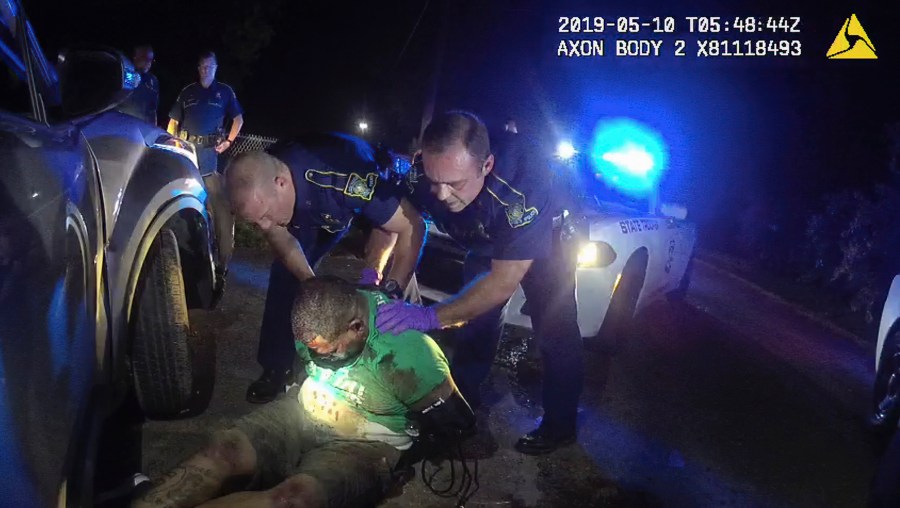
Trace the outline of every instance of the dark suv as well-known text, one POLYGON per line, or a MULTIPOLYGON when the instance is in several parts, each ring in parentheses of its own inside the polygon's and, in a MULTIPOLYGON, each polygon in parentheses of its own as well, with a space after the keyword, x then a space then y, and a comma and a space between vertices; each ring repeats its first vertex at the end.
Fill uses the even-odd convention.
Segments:
POLYGON ((135 401, 141 413, 155 418, 175 418, 204 410, 212 391, 213 348, 191 331, 190 320, 213 305, 222 289, 213 260, 216 248, 194 148, 158 128, 112 110, 137 86, 139 78, 131 63, 117 51, 96 48, 65 51, 53 62, 46 60, 18 0, 0 0, 0 253, 0 479, 0 506, 91 506, 95 459, 105 434, 104 421, 126 401, 135 401))

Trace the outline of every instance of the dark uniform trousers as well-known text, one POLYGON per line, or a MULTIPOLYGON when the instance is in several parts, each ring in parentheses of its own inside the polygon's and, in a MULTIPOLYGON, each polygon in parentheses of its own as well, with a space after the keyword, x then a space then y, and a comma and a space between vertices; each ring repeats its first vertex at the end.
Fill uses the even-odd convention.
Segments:
MULTIPOLYGON (((522 283, 534 331, 540 348, 543 370, 542 396, 544 412, 542 426, 562 432, 574 432, 578 402, 583 384, 583 344, 577 322, 577 308, 575 296, 575 275, 577 255, 570 242, 561 242, 558 231, 554 231, 552 254, 549 258, 534 260, 522 283)), ((451 365, 451 371, 462 394, 475 407, 480 404, 479 387, 488 376, 502 331, 502 324, 508 302, 474 319, 458 330, 455 352, 451 365)), ((465 259, 464 276, 466 284, 490 270, 491 258, 470 253, 465 259)))
MULTIPOLYGON (((293 368, 296 353, 290 317, 294 298, 301 282, 277 259, 272 263, 262 322, 257 360, 264 369, 274 369, 284 371, 293 368)), ((330 251, 342 236, 342 233, 330 233, 320 228, 289 228, 290 232, 299 242, 311 267, 315 268, 319 260, 330 251)))

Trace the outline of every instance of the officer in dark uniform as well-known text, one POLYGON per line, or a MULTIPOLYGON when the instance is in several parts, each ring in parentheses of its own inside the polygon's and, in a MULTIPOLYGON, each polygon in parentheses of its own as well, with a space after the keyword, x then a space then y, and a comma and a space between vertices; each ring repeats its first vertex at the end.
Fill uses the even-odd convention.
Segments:
MULTIPOLYGON (((234 218, 228 206, 217 170, 217 159, 219 154, 230 148, 239 134, 243 124, 242 109, 231 86, 215 80, 217 65, 216 55, 211 51, 200 54, 198 62, 199 81, 189 85, 181 91, 169 114, 168 132, 192 143, 197 147, 198 165, 208 193, 217 239, 219 268, 224 272, 233 251, 234 218), (227 119, 232 120, 228 135, 224 135, 223 125, 227 119)), ((224 279, 224 273, 219 273, 220 279, 224 279)))
POLYGON ((385 233, 397 235, 390 272, 381 281, 390 246, 382 245, 381 249, 368 248, 361 282, 368 284, 381 282, 382 289, 400 296, 414 272, 426 230, 421 215, 397 191, 397 187, 380 182, 380 175, 385 169, 376 164, 375 150, 365 141, 349 135, 330 133, 308 135, 277 143, 264 152, 248 152, 234 157, 226 170, 227 189, 232 208, 238 216, 260 226, 277 257, 271 268, 257 359, 264 369, 263 375, 248 388, 247 400, 254 403, 270 402, 281 392, 291 376, 295 352, 290 321, 290 311, 299 282, 313 276, 316 264, 338 241, 349 228, 354 217, 361 216, 385 233))
POLYGON ((461 329, 451 368, 461 392, 475 407, 480 403, 479 386, 487 378, 501 333, 502 317, 510 297, 521 283, 530 306, 533 327, 539 340, 544 374, 543 389, 544 415, 540 426, 516 442, 518 451, 531 454, 546 453, 575 440, 577 406, 583 382, 582 343, 578 327, 575 294, 576 252, 560 235, 559 216, 561 212, 551 191, 546 159, 535 152, 535 143, 508 142, 500 153, 492 154, 486 127, 475 115, 465 112, 449 112, 434 119, 423 134, 421 161, 407 177, 410 201, 468 251, 464 264, 465 289, 451 300, 428 308, 395 301, 379 308, 377 327, 382 331, 398 333, 410 328, 422 331, 465 324, 461 329))
POLYGON ((180 93, 169 114, 170 120, 168 128, 169 132, 195 144, 198 149, 198 161, 202 175, 215 172, 217 168, 217 155, 230 147, 237 137, 243 124, 242 110, 233 90, 229 85, 216 81, 217 61, 214 52, 207 52, 200 55, 198 62, 199 81, 186 86, 180 93), (227 136, 223 134, 224 121, 228 119, 233 123, 227 136))
POLYGON ((118 109, 122 112, 140 118, 153 125, 157 124, 157 114, 159 98, 159 81, 150 71, 155 57, 153 48, 149 45, 143 45, 135 48, 133 54, 133 62, 140 75, 140 84, 122 104, 118 109))

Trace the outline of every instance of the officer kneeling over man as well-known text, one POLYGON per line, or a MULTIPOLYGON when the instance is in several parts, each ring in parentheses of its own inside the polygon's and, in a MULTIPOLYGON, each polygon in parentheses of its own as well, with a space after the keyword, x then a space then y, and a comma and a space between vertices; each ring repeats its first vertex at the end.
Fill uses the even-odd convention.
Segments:
POLYGON ((293 506, 314 507, 341 507, 372 506, 381 501, 393 482, 395 465, 410 455, 416 456, 420 453, 406 429, 417 428, 419 436, 438 436, 445 445, 472 432, 475 420, 473 412, 457 390, 444 355, 433 339, 415 330, 398 334, 380 333, 375 326, 376 309, 390 299, 381 292, 363 290, 346 282, 315 278, 304 282, 293 305, 291 318, 298 356, 305 366, 307 379, 277 400, 237 420, 233 425, 214 434, 210 444, 167 474, 131 506, 140 507, 239 507, 293 506), (209 501, 240 482, 248 489, 266 489, 235 493, 209 501))
POLYGON ((266 404, 280 394, 292 375, 293 343, 290 322, 290 305, 298 283, 313 276, 316 265, 336 244, 347 231, 355 217, 362 216, 379 231, 397 235, 396 243, 380 243, 366 251, 366 267, 361 278, 362 283, 380 283, 385 290, 402 293, 412 277, 425 234, 424 220, 405 199, 397 195, 395 188, 380 181, 381 168, 374 148, 362 139, 339 133, 310 133, 277 143, 265 152, 247 152, 234 157, 226 170, 227 190, 232 209, 238 217, 255 224, 262 230, 275 255, 270 272, 257 358, 263 369, 261 376, 247 388, 247 401, 266 404), (390 270, 382 276, 392 252, 393 260, 390 270))
POLYGON ((477 408, 481 383, 488 377, 502 329, 503 315, 510 298, 520 283, 531 310, 531 319, 540 348, 543 367, 543 417, 539 427, 518 440, 515 449, 526 454, 548 453, 575 441, 577 408, 583 381, 582 341, 578 327, 575 293, 576 256, 571 244, 560 236, 562 205, 551 186, 552 179, 545 158, 535 149, 538 145, 510 135, 492 150, 485 124, 472 113, 457 111, 438 115, 424 131, 421 158, 407 175, 407 199, 418 209, 429 214, 436 225, 467 250, 463 271, 465 287, 459 294, 435 306, 423 307, 396 301, 380 308, 377 325, 382 332, 399 333, 412 328, 423 331, 461 325, 451 367, 463 395, 477 408))

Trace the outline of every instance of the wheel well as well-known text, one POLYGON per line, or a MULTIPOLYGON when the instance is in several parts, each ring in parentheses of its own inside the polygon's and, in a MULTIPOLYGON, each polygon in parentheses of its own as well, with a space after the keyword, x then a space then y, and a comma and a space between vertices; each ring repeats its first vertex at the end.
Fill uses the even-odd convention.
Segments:
POLYGON ((162 229, 170 229, 174 232, 178 242, 180 261, 188 308, 207 308, 211 305, 214 286, 212 259, 210 251, 209 231, 207 219, 195 209, 187 208, 179 211, 168 220, 162 229))
POLYGON ((649 258, 647 247, 641 247, 632 253, 624 265, 618 287, 621 287, 624 283, 631 284, 639 284, 636 289, 637 299, 639 300, 645 281, 649 258))

